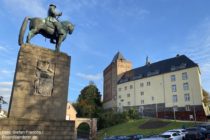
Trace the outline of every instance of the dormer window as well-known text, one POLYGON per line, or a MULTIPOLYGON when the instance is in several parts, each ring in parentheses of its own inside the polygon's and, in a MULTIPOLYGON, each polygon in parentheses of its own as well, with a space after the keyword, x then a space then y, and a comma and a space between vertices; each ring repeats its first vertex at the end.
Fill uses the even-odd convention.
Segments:
POLYGON ((181 63, 180 65, 176 66, 172 65, 171 67, 171 71, 179 70, 182 69, 186 68, 187 64, 185 63, 181 63))
POLYGON ((147 76, 151 76, 159 74, 159 70, 154 70, 156 71, 149 71, 147 74, 147 76))

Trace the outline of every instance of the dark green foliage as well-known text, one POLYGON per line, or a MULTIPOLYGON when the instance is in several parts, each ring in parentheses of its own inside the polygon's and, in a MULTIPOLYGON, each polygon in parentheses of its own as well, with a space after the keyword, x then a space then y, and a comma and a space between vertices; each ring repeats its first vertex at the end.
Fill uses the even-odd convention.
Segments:
POLYGON ((100 114, 98 121, 98 128, 100 129, 109 127, 122 123, 126 122, 130 120, 140 119, 139 115, 137 111, 133 109, 129 109, 129 110, 122 113, 118 113, 114 111, 107 111, 100 114))
POLYGON ((91 82, 88 86, 84 87, 81 91, 81 93, 78 98, 76 103, 73 104, 73 105, 77 111, 77 117, 97 118, 98 118, 98 129, 106 128, 114 125, 129 121, 130 120, 139 119, 139 115, 137 111, 134 109, 129 109, 129 110, 122 113, 118 113, 117 111, 111 111, 113 110, 106 111, 102 109, 101 95, 97 87, 91 82))
POLYGON ((98 121, 98 128, 100 129, 109 127, 117 124, 122 123, 127 121, 126 116, 122 113, 118 113, 111 111, 106 111, 108 112, 101 113, 98 121))
POLYGON ((126 115, 130 121, 130 118, 132 120, 139 119, 139 114, 136 110, 131 108, 132 109, 130 109, 125 113, 129 113, 126 115))
POLYGON ((83 117, 94 118, 98 118, 99 115, 98 115, 101 111, 102 108, 101 97, 100 93, 98 89, 94 84, 90 84, 81 90, 81 93, 78 98, 77 103, 74 104, 75 109, 76 107, 78 117, 83 117))

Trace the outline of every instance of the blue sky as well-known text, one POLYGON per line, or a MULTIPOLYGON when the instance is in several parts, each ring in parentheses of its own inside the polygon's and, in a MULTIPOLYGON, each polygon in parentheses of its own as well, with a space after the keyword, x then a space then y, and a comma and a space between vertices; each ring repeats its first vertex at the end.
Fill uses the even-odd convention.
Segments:
MULTIPOLYGON (((210 0, 102 0, 65 0, 59 1, 37 0, 1 0, 0 3, 0 59, 0 95, 5 97, 5 100, 9 101, 9 97, 11 93, 11 89, 16 62, 17 55, 19 48, 17 41, 20 27, 25 16, 36 17, 47 17, 48 4, 52 3, 56 4, 58 10, 63 12, 63 16, 59 20, 69 20, 76 25, 73 34, 66 39, 60 50, 72 56, 69 89, 69 95, 68 100, 72 102, 76 101, 81 89, 88 84, 90 80, 93 80, 103 94, 103 70, 111 61, 115 54, 119 51, 129 60, 133 63, 133 68, 144 65, 146 56, 149 56, 151 63, 168 58, 173 57, 177 54, 184 54, 199 64, 201 70, 202 82, 203 87, 208 91, 210 91, 210 37, 210 0)), ((49 40, 45 40, 42 36, 39 35, 31 40, 32 43, 49 48, 54 49, 54 45, 50 44, 49 40)))

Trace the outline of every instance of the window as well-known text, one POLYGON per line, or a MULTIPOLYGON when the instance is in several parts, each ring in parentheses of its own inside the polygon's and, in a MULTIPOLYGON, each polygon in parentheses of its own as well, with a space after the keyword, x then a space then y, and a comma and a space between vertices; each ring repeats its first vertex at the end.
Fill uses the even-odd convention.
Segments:
POLYGON ((121 91, 121 88, 118 88, 118 91, 121 91))
POLYGON ((183 72, 185 73, 182 73, 182 80, 187 80, 188 78, 187 72, 183 72))
POLYGON ((133 89, 133 85, 130 85, 130 89, 133 89))
POLYGON ((150 86, 152 84, 149 82, 147 82, 147 86, 150 86))
POLYGON ((130 101, 128 101, 127 104, 130 105, 130 101))
POLYGON ((144 85, 144 83, 140 83, 140 87, 143 87, 144 85))
POLYGON ((176 103, 178 101, 177 96, 178 95, 173 95, 173 102, 176 103))
POLYGON ((119 98, 121 98, 121 95, 119 95, 119 98))
POLYGON ((172 85, 171 88, 172 88, 172 92, 176 92, 176 85, 172 85))
POLYGON ((152 101, 154 101, 154 96, 151 97, 152 101))
POLYGON ((127 90, 127 86, 125 86, 124 89, 127 90))
POLYGON ((184 100, 186 101, 190 101, 190 97, 189 93, 185 94, 184 95, 184 100))
POLYGON ((177 81, 176 80, 176 79, 175 75, 171 75, 171 82, 177 81))
POLYGON ((141 96, 145 94, 144 93, 143 91, 139 94, 141 94, 141 96))
POLYGON ((128 96, 126 97, 130 97, 130 93, 126 95, 128 96))
POLYGON ((184 83, 183 86, 184 91, 185 90, 189 90, 189 86, 188 83, 184 83))
POLYGON ((190 105, 186 105, 185 108, 186 111, 190 111, 190 105))
POLYGON ((141 100, 141 104, 144 104, 144 100, 141 100))

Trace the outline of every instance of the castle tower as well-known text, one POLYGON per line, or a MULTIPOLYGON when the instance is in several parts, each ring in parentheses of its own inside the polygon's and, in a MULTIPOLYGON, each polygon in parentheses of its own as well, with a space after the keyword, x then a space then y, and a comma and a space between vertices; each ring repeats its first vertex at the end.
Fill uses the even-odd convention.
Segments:
POLYGON ((117 53, 114 57, 111 63, 111 64, 108 65, 103 72, 104 82, 103 103, 104 101, 103 105, 104 109, 115 109, 117 106, 117 84, 118 80, 122 77, 125 72, 131 70, 132 66, 131 62, 127 61, 120 52, 117 52, 117 53))

